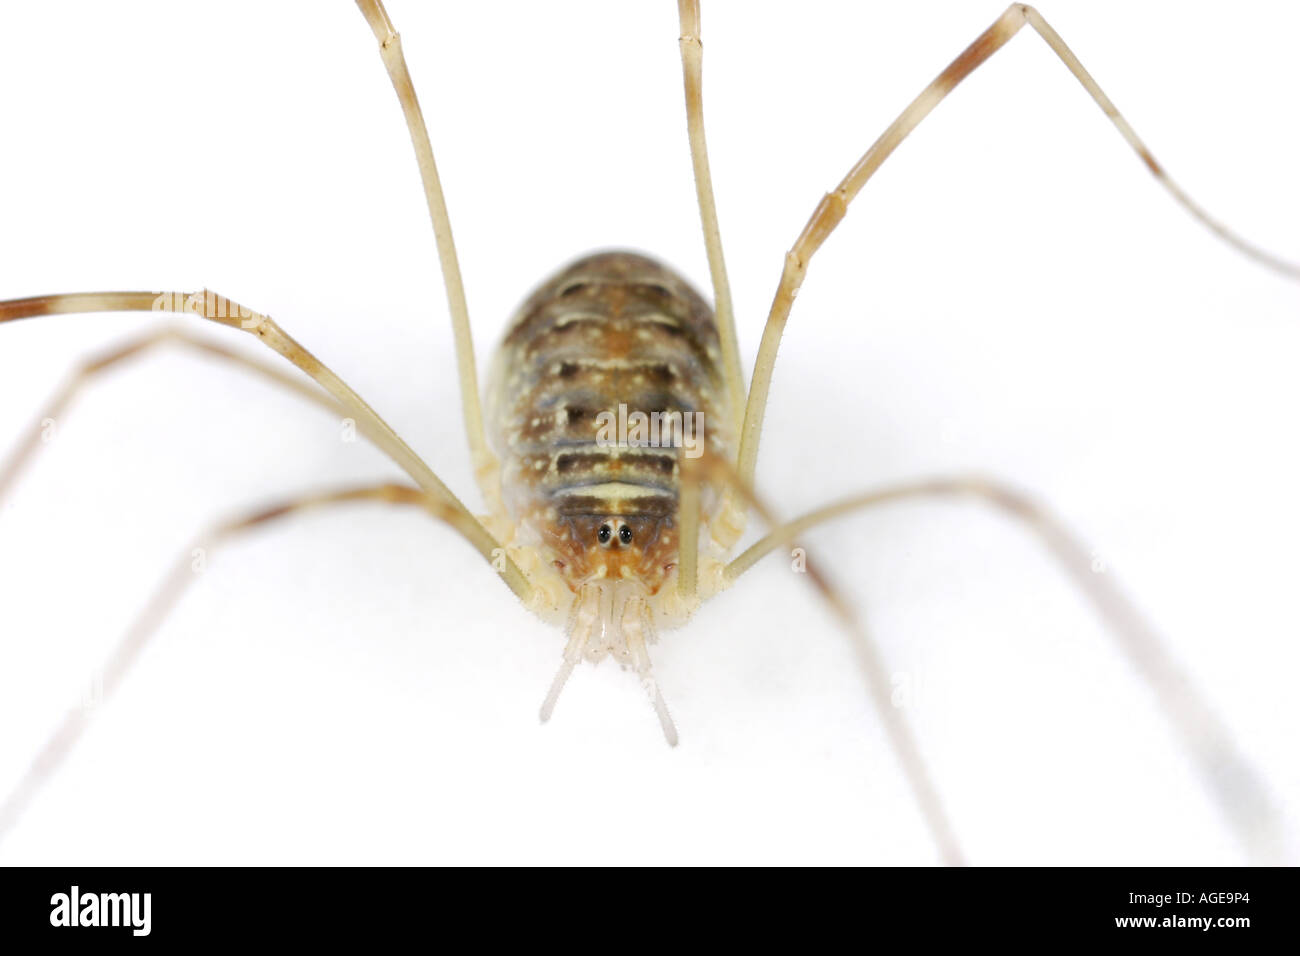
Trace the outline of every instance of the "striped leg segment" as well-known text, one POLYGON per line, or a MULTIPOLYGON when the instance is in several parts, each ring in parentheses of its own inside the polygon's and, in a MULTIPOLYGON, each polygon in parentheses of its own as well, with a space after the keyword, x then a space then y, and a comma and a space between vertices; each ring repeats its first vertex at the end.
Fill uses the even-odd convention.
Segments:
POLYGON ((380 0, 356 0, 379 43, 381 56, 397 95, 409 130, 421 177, 434 234, 451 317, 456 352, 463 415, 476 477, 493 515, 503 514, 499 489, 499 466, 487 443, 481 409, 473 344, 467 303, 448 213, 428 132, 402 50, 400 38, 380 0))
POLYGON ((78 366, 40 412, 32 425, 0 467, 0 499, 6 494, 40 442, 44 423, 61 417, 80 391, 101 374, 161 346, 174 345, 223 360, 274 382, 333 413, 343 414, 343 408, 322 391, 279 369, 178 328, 162 327, 145 335, 88 360, 78 366))
MULTIPOLYGON (((0 302, 0 322, 61 314, 136 311, 188 314, 249 333, 296 365, 333 397, 367 437, 406 472, 428 494, 444 503, 457 518, 455 526, 487 561, 492 561, 500 546, 494 537, 467 509, 425 463, 358 394, 271 319, 208 290, 193 293, 117 292, 41 296, 0 302)), ((506 555, 503 579, 525 603, 533 589, 513 560, 506 555)))
POLYGON ((1027 23, 1038 33, 1087 91, 1152 173, 1177 201, 1217 235, 1260 264, 1292 278, 1300 278, 1300 265, 1282 260, 1240 238, 1200 208, 1176 185, 1057 33, 1032 7, 1015 3, 950 64, 877 139, 833 191, 823 198, 785 258, 783 271, 763 333, 748 396, 739 455, 739 475, 749 482, 753 478, 772 373, 783 330, 811 259, 846 214, 849 204, 893 151, 948 93, 1011 39, 1027 23))
POLYGON ((744 407, 744 384, 740 366, 736 329, 708 158, 703 112, 702 89, 702 69, 703 47, 700 38, 700 0, 679 0, 680 39, 689 139, 697 196, 715 300, 715 317, 718 328, 730 406, 737 417, 744 407))
MULTIPOLYGON (((899 708, 893 706, 890 677, 880 650, 852 607, 810 560, 806 567, 806 573, 851 639, 851 645, 869 691, 869 696, 905 774, 922 816, 944 862, 950 865, 962 865, 963 857, 953 827, 910 727, 899 708)), ((730 463, 707 452, 699 459, 683 458, 683 490, 690 483, 697 487, 704 482, 731 489, 772 528, 773 548, 789 539, 785 528, 730 463)), ((688 518, 683 514, 683 539, 688 518)), ((683 492, 683 509, 688 498, 683 492)))
POLYGON ((810 528, 830 520, 881 505, 914 500, 969 500, 991 506, 1022 523, 1054 556, 1072 581, 1085 593, 1117 641, 1121 650, 1154 692, 1161 707, 1184 746, 1190 751, 1208 786, 1247 851, 1259 862, 1276 862, 1286 851, 1286 829, 1266 786, 1242 756, 1230 732, 1166 649, 1166 645, 1108 574, 1094 573, 1091 553, 1055 515, 1020 492, 982 477, 927 480, 883 488, 828 505, 780 526, 735 559, 727 568, 725 578, 730 584, 764 556, 791 543, 810 528))
MULTIPOLYGON (((372 502, 421 508, 433 517, 462 531, 463 517, 442 499, 410 486, 385 484, 304 496, 224 522, 195 540, 194 545, 209 550, 266 523, 301 512, 350 503, 372 502)), ((122 682, 163 620, 195 577, 191 547, 184 550, 141 614, 99 671, 103 700, 107 700, 122 682)), ((79 705, 70 709, 59 726, 40 751, 26 773, 0 807, 0 840, 11 829, 35 793, 54 773, 77 742, 90 720, 89 709, 79 705)))

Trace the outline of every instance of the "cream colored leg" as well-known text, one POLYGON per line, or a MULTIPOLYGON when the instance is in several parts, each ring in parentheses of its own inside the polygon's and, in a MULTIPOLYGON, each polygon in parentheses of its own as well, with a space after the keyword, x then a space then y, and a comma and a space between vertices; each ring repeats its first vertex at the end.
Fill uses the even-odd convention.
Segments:
MULTIPOLYGON (((851 645, 869 691, 869 696, 902 768, 920 812, 944 862, 950 865, 961 865, 963 858, 955 832, 912 731, 901 710, 893 705, 890 676, 878 647, 851 606, 810 560, 805 568, 807 578, 813 583, 851 639, 851 645)), ((721 488, 730 488, 755 511, 783 542, 789 538, 780 532, 784 527, 729 462, 707 453, 700 459, 684 459, 683 482, 707 480, 721 488)))
MULTIPOLYGON (((303 496, 223 523, 196 539, 193 546, 185 549, 162 584, 98 673, 102 700, 107 700, 121 683, 164 618, 196 575, 192 557, 195 546, 207 552, 233 537, 265 523, 303 511, 346 503, 371 501, 422 508, 434 517, 451 525, 464 535, 463 516, 440 498, 409 486, 387 484, 303 496)), ((73 706, 33 761, 27 772, 0 807, 0 841, 13 826, 32 797, 57 769, 76 743, 89 722, 90 714, 86 706, 73 706)))
MULTIPOLYGON (((59 314, 138 311, 189 314, 249 333, 296 365, 330 394, 357 423, 360 430, 406 472, 428 494, 445 503, 456 518, 456 527, 489 563, 500 553, 498 541, 465 507, 428 466, 357 393, 268 317, 252 311, 206 289, 198 293, 111 292, 42 296, 0 302, 0 322, 59 314)), ((513 560, 506 555, 503 580, 526 602, 533 589, 513 560)))
POLYGON ((835 189, 824 197, 785 258, 783 272, 763 334, 751 382, 741 437, 739 472, 744 480, 752 482, 773 369, 783 330, 810 260, 845 215, 849 204, 892 152, 947 94, 1014 36, 1027 22, 1046 42, 1105 113, 1155 177, 1179 203, 1224 240, 1260 264, 1288 276, 1300 279, 1300 265, 1289 263, 1241 239, 1195 204, 1170 178, 1061 38, 1032 7, 1014 3, 993 25, 982 34, 917 97, 864 154, 835 189))
POLYGON ((1229 731, 1174 660, 1163 642, 1109 575, 1094 573, 1091 554, 1050 511, 1010 487, 979 477, 926 480, 883 488, 826 506, 780 526, 735 559, 725 572, 729 584, 771 551, 786 547, 807 530, 829 520, 880 505, 919 499, 967 499, 990 505, 1020 522, 1040 539, 1073 581, 1086 594, 1118 642, 1123 653, 1148 683, 1179 737, 1195 759, 1208 785, 1248 852, 1260 862, 1275 862, 1285 844, 1285 827, 1264 784, 1244 760, 1229 731))
POLYGON ((356 0, 380 45, 380 53, 397 95, 409 130, 421 176, 434 233, 451 316, 456 351, 462 410, 476 477, 492 514, 502 514, 499 487, 499 466, 487 443, 478 391, 477 372, 467 304, 449 217, 428 133, 401 47, 400 39, 380 0, 356 0))
POLYGON ((678 0, 681 37, 679 41, 682 61, 689 139, 698 202, 715 301, 715 314, 719 332, 730 407, 736 420, 730 425, 734 429, 739 426, 744 404, 745 392, 739 357, 736 328, 711 178, 703 114, 702 89, 702 43, 700 39, 700 6, 698 0, 678 0))
POLYGON ((177 328, 163 327, 84 362, 73 372, 38 415, 26 434, 0 467, 0 499, 5 495, 40 442, 45 422, 61 417, 77 394, 98 375, 159 346, 172 344, 218 358, 271 380, 330 411, 340 415, 345 414, 341 406, 318 388, 278 369, 177 328))

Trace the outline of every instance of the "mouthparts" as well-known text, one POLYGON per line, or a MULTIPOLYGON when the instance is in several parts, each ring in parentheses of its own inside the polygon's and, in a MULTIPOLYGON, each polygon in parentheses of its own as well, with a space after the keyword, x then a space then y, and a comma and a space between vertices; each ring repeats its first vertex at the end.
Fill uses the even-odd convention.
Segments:
POLYGON ((568 642, 564 651, 562 664, 541 707, 540 716, 543 722, 549 720, 559 696, 578 662, 585 657, 594 664, 612 655, 624 669, 632 668, 650 699, 669 746, 678 744, 678 735, 661 692, 652 674, 647 645, 657 641, 648 597, 645 588, 635 581, 599 578, 588 582, 581 587, 574 602, 567 628, 568 642))

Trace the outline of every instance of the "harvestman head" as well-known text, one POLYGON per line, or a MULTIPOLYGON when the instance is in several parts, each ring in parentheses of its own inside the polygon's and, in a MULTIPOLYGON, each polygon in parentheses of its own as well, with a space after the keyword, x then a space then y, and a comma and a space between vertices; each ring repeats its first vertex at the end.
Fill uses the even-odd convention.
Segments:
MULTIPOLYGON (((747 389, 743 378, 706 147, 702 100, 700 22, 698 0, 678 0, 687 128, 714 301, 712 307, 672 270, 635 253, 606 253, 576 261, 539 286, 512 322, 494 360, 485 414, 480 398, 466 299, 433 151, 396 31, 379 0, 358 0, 398 97, 412 140, 437 244, 455 341, 463 414, 474 471, 490 514, 477 518, 363 399, 270 318, 213 293, 117 292, 53 295, 0 302, 0 321, 68 313, 169 310, 250 333, 306 373, 320 388, 182 331, 162 330, 89 362, 52 401, 0 472, 1 495, 39 442, 41 422, 60 411, 90 376, 168 340, 221 357, 347 416, 414 481, 309 494, 225 523, 201 539, 209 544, 304 509, 368 500, 416 507, 451 527, 478 551, 528 609, 565 629, 568 644, 540 714, 547 720, 577 662, 611 656, 639 675, 670 743, 678 738, 647 653, 659 631, 683 625, 702 602, 723 591, 758 560, 821 522, 876 505, 917 498, 969 497, 1026 524, 1099 608, 1123 649, 1150 684, 1247 847, 1260 858, 1278 852, 1280 826, 1264 787, 1238 758, 1229 734, 1110 579, 1090 573, 1091 557, 1049 512, 1013 490, 980 478, 936 479, 870 491, 782 524, 753 489, 763 418, 780 339, 810 262, 877 168, 949 92, 1028 24, 1057 56, 1174 199, 1236 249, 1272 270, 1300 279, 1300 268, 1248 244, 1210 217, 1177 187, 1060 37, 1032 7, 1012 5, 913 100, 819 204, 786 256, 747 389), (597 427, 625 409, 675 422, 664 440, 601 436, 597 427), (739 556, 730 556, 752 511, 770 528, 767 535, 739 556), (694 414, 704 421, 702 440, 688 450, 681 424, 694 414)), ((944 860, 961 860, 956 837, 907 724, 890 702, 890 684, 881 657, 846 600, 811 566, 809 576, 849 635, 876 708, 944 860)), ((190 576, 185 557, 101 671, 104 696, 114 690, 190 576)), ((0 811, 0 835, 75 742, 88 717, 74 707, 0 811)))

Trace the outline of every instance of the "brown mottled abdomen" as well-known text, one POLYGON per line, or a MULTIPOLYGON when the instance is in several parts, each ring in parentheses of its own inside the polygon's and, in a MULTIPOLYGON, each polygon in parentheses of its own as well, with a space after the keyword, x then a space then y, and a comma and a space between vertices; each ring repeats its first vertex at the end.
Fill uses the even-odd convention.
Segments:
POLYGON ((718 454, 730 453, 732 410, 726 407, 718 333, 709 304, 679 275, 652 259, 634 253, 614 252, 589 256, 566 267, 537 288, 516 315, 496 356, 489 386, 488 409, 491 437, 501 458, 504 503, 517 527, 532 529, 557 556, 556 561, 575 588, 590 576, 637 577, 653 593, 676 557, 676 514, 679 492, 679 452, 661 433, 659 445, 610 443, 610 424, 631 419, 635 436, 635 413, 704 427, 696 438, 718 454), (602 527, 612 528, 615 541, 601 540, 602 527))

